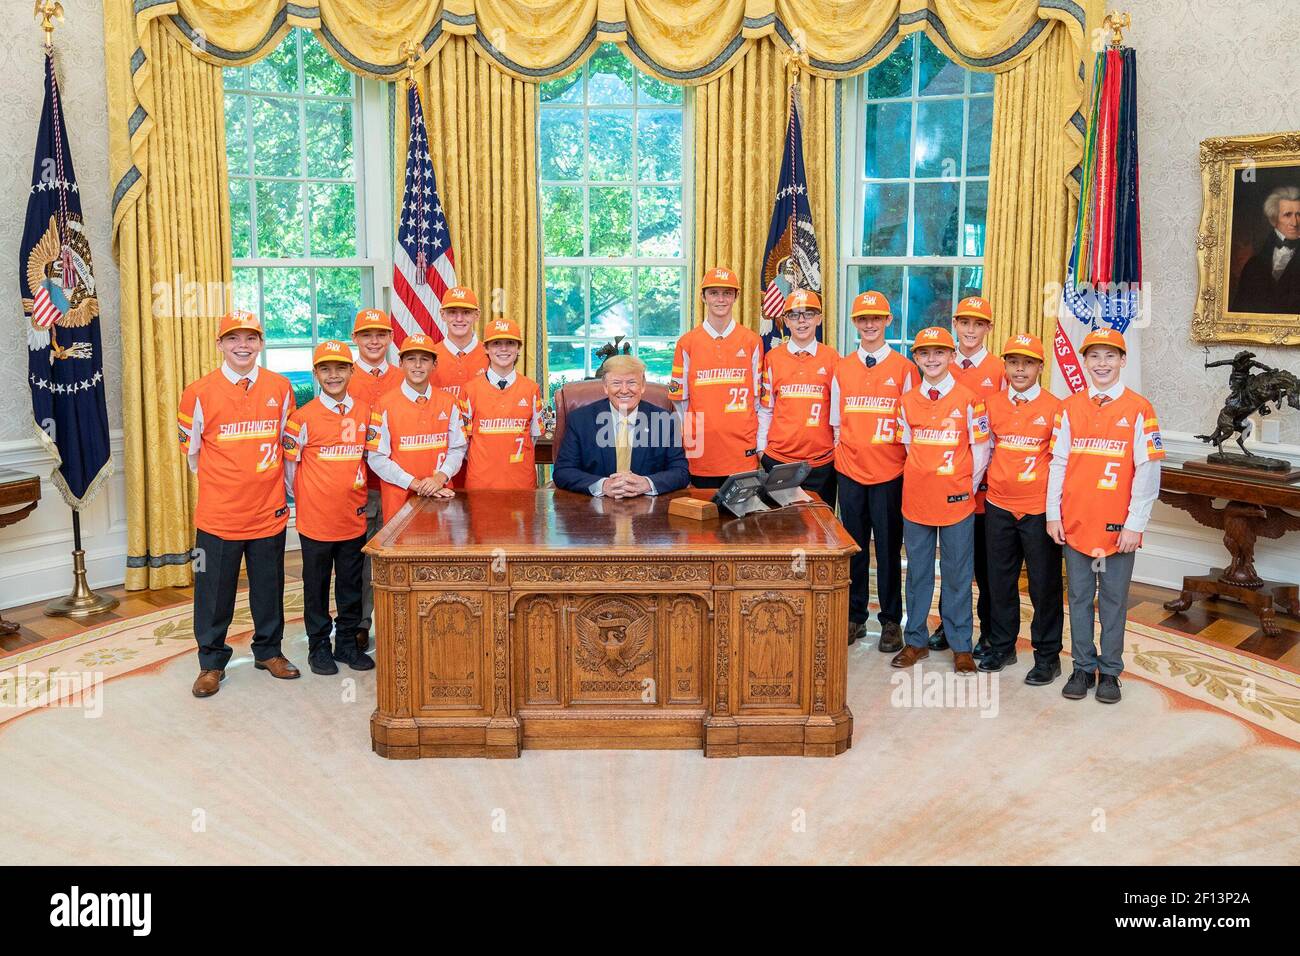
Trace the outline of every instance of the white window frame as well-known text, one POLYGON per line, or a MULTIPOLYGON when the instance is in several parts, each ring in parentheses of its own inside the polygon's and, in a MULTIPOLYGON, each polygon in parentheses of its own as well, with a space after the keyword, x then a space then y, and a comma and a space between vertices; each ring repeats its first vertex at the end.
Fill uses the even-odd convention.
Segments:
MULTIPOLYGON (((923 97, 919 95, 919 74, 914 54, 910 95, 867 100, 867 70, 845 83, 842 114, 845 127, 841 140, 841 168, 851 170, 852 188, 841 189, 840 228, 840 250, 842 320, 839 324, 839 347, 843 355, 857 347, 857 333, 849 315, 856 288, 850 281, 854 267, 869 266, 901 267, 905 266, 951 268, 953 275, 951 308, 955 308, 959 289, 957 278, 961 268, 985 267, 985 256, 865 256, 860 254, 864 222, 864 201, 867 184, 908 184, 907 243, 912 245, 915 210, 915 187, 917 183, 957 183, 959 187, 959 248, 966 223, 966 187, 969 182, 988 182, 988 174, 965 176, 971 99, 991 99, 993 92, 972 92, 968 81, 961 93, 941 94, 923 97), (867 177, 865 173, 866 109, 868 103, 910 103, 912 107, 911 136, 915 137, 920 103, 962 101, 963 113, 961 171, 955 176, 867 177)), ((886 341, 893 346, 907 345, 907 287, 904 283, 902 302, 892 302, 894 320, 887 331, 886 341)))
MULTIPOLYGON (((543 112, 555 110, 617 110, 630 112, 632 119, 631 179, 624 181, 594 181, 589 178, 589 122, 583 125, 583 173, 579 180, 555 180, 542 178, 540 153, 538 159, 539 206, 543 189, 553 186, 581 188, 583 193, 583 240, 585 248, 590 248, 590 189, 613 186, 630 188, 632 192, 631 225, 633 238, 638 236, 639 189, 643 187, 678 187, 681 192, 681 257, 609 256, 549 256, 545 254, 544 223, 539 220, 542 242, 542 282, 549 267, 679 267, 681 272, 679 327, 675 335, 642 335, 640 331, 639 303, 634 272, 631 302, 633 332, 622 341, 631 344, 635 355, 645 345, 652 347, 673 346, 692 320, 692 305, 690 264, 693 256, 692 212, 693 204, 693 90, 682 85, 682 104, 639 103, 640 83, 634 83, 633 104, 604 104, 588 102, 589 72, 585 63, 582 69, 582 98, 580 102, 541 102, 539 86, 538 139, 540 148, 543 112), (680 179, 667 181, 644 181, 639 178, 636 129, 637 111, 680 109, 682 117, 682 165, 680 179)), ((550 343, 584 344, 585 366, 581 371, 584 378, 592 375, 592 351, 605 343, 590 333, 591 282, 589 278, 584 282, 583 301, 586 335, 552 335, 544 330, 544 356, 547 362, 547 390, 551 371, 549 365, 550 343)), ((645 75, 632 60, 627 60, 634 73, 645 75)))

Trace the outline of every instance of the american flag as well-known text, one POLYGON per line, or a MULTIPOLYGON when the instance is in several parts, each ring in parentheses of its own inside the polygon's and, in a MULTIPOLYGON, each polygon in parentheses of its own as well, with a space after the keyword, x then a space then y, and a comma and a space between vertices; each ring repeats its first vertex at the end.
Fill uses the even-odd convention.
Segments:
POLYGON ((423 114, 415 84, 408 86, 409 137, 403 198, 394 252, 393 307, 395 344, 400 344, 407 335, 423 332, 439 342, 446 334, 440 316, 440 300, 448 288, 456 284, 454 257, 448 225, 437 190, 423 114))

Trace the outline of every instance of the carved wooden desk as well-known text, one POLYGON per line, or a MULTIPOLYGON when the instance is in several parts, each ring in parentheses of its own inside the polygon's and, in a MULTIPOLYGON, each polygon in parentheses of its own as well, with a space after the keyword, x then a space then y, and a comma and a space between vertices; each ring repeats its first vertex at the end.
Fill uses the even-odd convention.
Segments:
POLYGON ((1259 577, 1253 564, 1256 537, 1281 538, 1287 530, 1300 530, 1300 516, 1283 510, 1300 511, 1300 486, 1219 476, 1187 471, 1176 465, 1164 465, 1161 470, 1160 500, 1189 513, 1201 525, 1224 531, 1224 543, 1232 560, 1228 567, 1197 576, 1185 576, 1180 596, 1164 604, 1166 610, 1186 611, 1196 599, 1228 597, 1255 609, 1266 635, 1275 636, 1280 632, 1275 617, 1276 611, 1300 617, 1300 593, 1295 583, 1270 582, 1259 577), (1225 508, 1215 509, 1214 499, 1226 499, 1225 508))
POLYGON ((365 548, 372 557, 377 637, 377 706, 371 718, 372 747, 384 757, 472 756, 517 757, 522 748, 703 748, 705 756, 780 755, 834 756, 851 744, 852 716, 846 704, 849 556, 858 549, 828 508, 817 503, 739 519, 695 521, 667 514, 669 496, 613 500, 544 489, 531 492, 462 492, 452 499, 413 499, 365 548))

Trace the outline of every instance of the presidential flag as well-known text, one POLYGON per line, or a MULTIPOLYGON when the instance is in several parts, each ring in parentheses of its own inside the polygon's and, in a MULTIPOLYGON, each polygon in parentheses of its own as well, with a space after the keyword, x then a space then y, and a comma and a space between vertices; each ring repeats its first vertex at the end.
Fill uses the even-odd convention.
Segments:
POLYGON ((1052 391, 1063 398, 1088 387, 1078 347, 1088 332, 1098 328, 1113 328, 1124 334, 1129 357, 1120 377, 1128 387, 1140 387, 1140 328, 1150 306, 1148 291, 1142 285, 1141 240, 1139 208, 1136 100, 1136 53, 1130 48, 1111 48, 1096 55, 1090 112, 1082 170, 1079 207, 1073 244, 1061 298, 1053 344, 1055 372, 1052 377, 1052 391))
MULTIPOLYGON (((796 288, 822 293, 821 263, 809 200, 802 149, 801 125, 798 107, 798 85, 793 83, 790 88, 787 134, 768 237, 761 268, 762 290, 762 318, 760 330, 765 350, 779 343, 787 335, 782 317, 785 298, 796 288)), ((818 326, 817 337, 821 339, 822 327, 818 326)))
POLYGON ((37 137, 24 232, 19 253, 19 284, 23 313, 28 322, 29 378, 33 418, 37 436, 58 465, 50 478, 73 509, 85 507, 112 472, 97 297, 91 257, 51 51, 45 53, 45 96, 37 137))
POLYGON ((440 342, 446 331, 440 316, 440 302, 447 289, 457 284, 452 244, 446 217, 438 195, 423 114, 416 86, 412 81, 408 86, 409 137, 402 206, 398 221, 395 249, 392 312, 395 319, 394 340, 399 346, 408 334, 423 333, 440 342))

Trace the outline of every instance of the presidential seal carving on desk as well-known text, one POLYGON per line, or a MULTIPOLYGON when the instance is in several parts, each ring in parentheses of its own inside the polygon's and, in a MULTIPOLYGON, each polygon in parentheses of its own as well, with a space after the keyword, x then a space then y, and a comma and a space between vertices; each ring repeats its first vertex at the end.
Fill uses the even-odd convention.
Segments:
POLYGON ((606 600, 597 603, 575 618, 576 643, 575 648, 575 661, 583 668, 593 673, 608 670, 620 678, 652 659, 654 655, 653 646, 646 647, 651 635, 653 619, 636 608, 619 600, 606 600))

